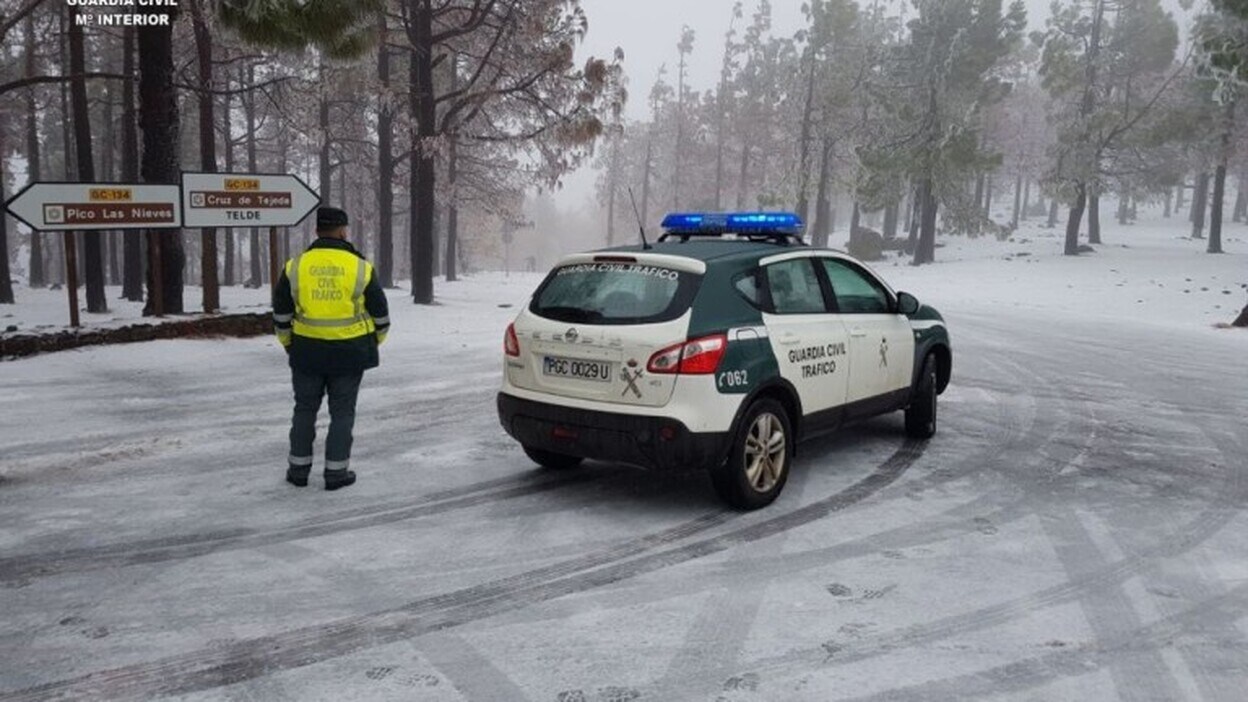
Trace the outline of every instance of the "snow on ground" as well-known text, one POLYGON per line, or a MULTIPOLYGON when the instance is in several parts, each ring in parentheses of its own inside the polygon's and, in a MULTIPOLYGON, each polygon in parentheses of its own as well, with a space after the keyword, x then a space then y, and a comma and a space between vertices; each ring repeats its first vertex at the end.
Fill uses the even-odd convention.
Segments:
MULTIPOLYGON (((0 335, 16 333, 49 333, 70 329, 68 296, 65 289, 54 290, 50 288, 31 289, 18 280, 14 285, 16 304, 9 306, 0 306, 0 335)), ((117 327, 137 322, 160 323, 159 319, 142 317, 143 303, 124 300, 120 286, 106 286, 106 297, 109 311, 105 313, 89 313, 86 309, 85 288, 79 288, 80 323, 84 329, 117 327)), ((239 286, 223 286, 220 293, 222 313, 247 313, 262 312, 270 309, 270 294, 268 286, 256 289, 239 286)), ((190 314, 202 309, 202 289, 197 286, 186 286, 184 296, 184 307, 190 314)), ((167 320, 187 319, 187 314, 163 318, 167 320)))
POLYGON ((438 287, 439 305, 419 308, 392 290, 394 330, 362 392, 353 461, 361 482, 343 492, 291 488, 281 480, 291 399, 285 358, 273 339, 180 340, 72 350, 0 364, 0 699, 187 699, 615 701, 624 700, 941 700, 1241 699, 1248 686, 1248 513, 1248 446, 1242 418, 1248 416, 1247 331, 1212 329, 1243 305, 1248 256, 1242 225, 1229 227, 1226 256, 1211 256, 1157 220, 1124 230, 1107 223, 1106 244, 1095 255, 1063 259, 1056 233, 1028 226, 1015 242, 947 240, 934 266, 877 265, 890 282, 937 306, 949 320, 955 346, 954 383, 941 399, 941 433, 922 445, 904 441, 899 416, 882 417, 804 446, 782 497, 767 510, 743 515, 722 510, 705 481, 597 464, 563 475, 536 470, 498 425, 493 402, 499 379, 502 331, 540 276, 485 274, 438 287))
POLYGON ((943 237, 937 253, 938 265, 911 268, 908 256, 873 264, 899 290, 908 287, 921 299, 939 299, 946 308, 985 307, 1014 309, 1024 314, 1036 311, 1056 312, 1094 320, 1114 320, 1187 329, 1231 322, 1248 301, 1248 225, 1228 222, 1224 235, 1224 255, 1205 254, 1206 241, 1189 239, 1186 218, 1165 219, 1155 216, 1125 227, 1106 223, 1102 245, 1093 253, 1072 257, 1062 256, 1064 228, 1046 229, 1040 221, 1023 222, 1010 241, 1000 242, 993 238, 943 237))

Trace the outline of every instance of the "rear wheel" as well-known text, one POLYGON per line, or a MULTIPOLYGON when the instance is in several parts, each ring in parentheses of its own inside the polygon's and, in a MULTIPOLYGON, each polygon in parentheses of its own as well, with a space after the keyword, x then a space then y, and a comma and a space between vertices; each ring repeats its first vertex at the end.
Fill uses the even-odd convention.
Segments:
POLYGON ((563 454, 530 447, 524 445, 523 450, 530 459, 542 467, 555 470, 569 470, 577 467, 584 461, 582 457, 563 454))
POLYGON ((931 438, 937 431, 937 368, 935 356, 930 354, 925 359, 915 387, 911 404, 905 411, 905 426, 907 434, 912 438, 923 439, 931 438))
POLYGON ((734 438, 727 462, 711 470, 712 483, 721 498, 735 508, 749 510, 761 508, 773 502, 782 490, 787 479, 793 452, 793 440, 791 423, 783 406, 773 399, 763 399, 752 404, 746 413, 734 438))

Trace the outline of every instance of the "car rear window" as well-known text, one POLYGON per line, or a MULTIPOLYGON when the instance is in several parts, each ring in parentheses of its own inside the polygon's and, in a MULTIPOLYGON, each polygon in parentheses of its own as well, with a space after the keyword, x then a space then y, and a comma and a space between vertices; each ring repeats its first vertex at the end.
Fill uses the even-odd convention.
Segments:
POLYGON ((678 318, 689 308, 701 277, 693 273, 640 263, 594 262, 561 266, 552 271, 534 296, 530 311, 542 317, 563 322, 589 324, 631 324, 664 322, 678 318))

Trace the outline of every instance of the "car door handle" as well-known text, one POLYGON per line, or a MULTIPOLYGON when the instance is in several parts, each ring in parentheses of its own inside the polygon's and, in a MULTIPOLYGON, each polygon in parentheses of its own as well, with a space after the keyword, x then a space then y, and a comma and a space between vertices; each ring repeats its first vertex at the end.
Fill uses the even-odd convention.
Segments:
POLYGON ((867 331, 861 328, 854 328, 850 330, 850 336, 854 338, 862 338, 867 336, 867 331))
POLYGON ((792 345, 799 344, 802 338, 794 334, 784 334, 780 336, 779 340, 782 345, 792 345))

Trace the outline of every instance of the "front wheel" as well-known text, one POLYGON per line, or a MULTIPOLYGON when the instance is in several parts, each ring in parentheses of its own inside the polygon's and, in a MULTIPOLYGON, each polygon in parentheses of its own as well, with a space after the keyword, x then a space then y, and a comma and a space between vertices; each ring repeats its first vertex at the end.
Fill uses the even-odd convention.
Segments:
POLYGON ((569 470, 577 467, 584 461, 582 457, 569 455, 523 446, 523 450, 530 459, 542 467, 555 470, 569 470))
POLYGON ((776 499, 787 480, 794 444, 790 420, 783 406, 773 399, 763 399, 752 404, 744 416, 733 441, 728 460, 711 471, 712 482, 720 497, 734 508, 748 510, 764 507, 776 499))
POLYGON ((937 431, 937 369, 935 356, 930 354, 925 359, 913 393, 911 404, 905 411, 905 429, 910 437, 918 439, 930 439, 937 431))

